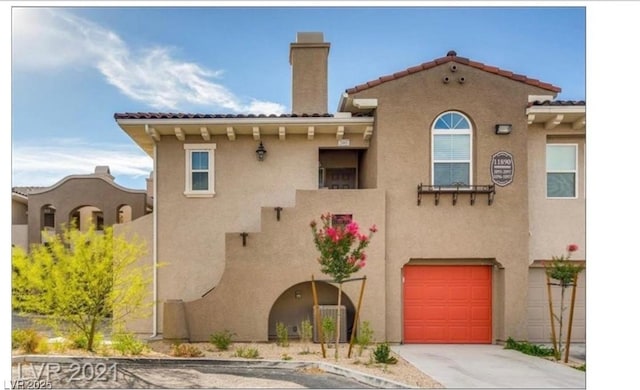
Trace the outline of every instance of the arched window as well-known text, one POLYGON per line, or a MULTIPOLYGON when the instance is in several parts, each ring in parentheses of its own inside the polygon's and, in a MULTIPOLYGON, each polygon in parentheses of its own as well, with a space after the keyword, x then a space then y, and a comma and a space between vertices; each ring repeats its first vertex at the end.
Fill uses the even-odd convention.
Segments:
POLYGON ((472 179, 471 175, 472 167, 472 127, 470 122, 467 117, 458 112, 450 111, 442 114, 435 120, 431 130, 432 136, 432 149, 431 154, 432 158, 431 171, 432 184, 439 186, 467 186, 472 185, 472 179))

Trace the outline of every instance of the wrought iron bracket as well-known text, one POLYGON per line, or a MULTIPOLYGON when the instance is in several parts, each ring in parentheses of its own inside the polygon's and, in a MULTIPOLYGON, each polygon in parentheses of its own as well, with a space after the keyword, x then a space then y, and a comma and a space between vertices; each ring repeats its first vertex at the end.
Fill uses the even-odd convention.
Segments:
POLYGON ((434 194, 435 206, 439 205, 441 194, 452 194, 452 204, 456 206, 459 194, 470 194, 470 205, 474 205, 476 200, 477 194, 487 194, 488 205, 492 205, 495 197, 495 185, 476 185, 466 186, 462 185, 452 186, 443 186, 423 185, 422 183, 417 186, 417 204, 421 206, 422 195, 427 194, 434 194))
POLYGON ((281 207, 275 207, 274 210, 276 211, 276 215, 277 221, 280 221, 281 211, 284 209, 281 207))

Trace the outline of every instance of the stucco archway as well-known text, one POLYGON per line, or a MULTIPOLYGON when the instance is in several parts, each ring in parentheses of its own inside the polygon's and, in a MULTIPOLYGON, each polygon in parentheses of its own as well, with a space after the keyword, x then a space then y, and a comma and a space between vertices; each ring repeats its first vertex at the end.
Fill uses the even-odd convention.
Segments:
MULTIPOLYGON (((281 294, 275 301, 270 311, 268 323, 268 331, 269 339, 276 339, 276 323, 281 322, 287 325, 289 339, 295 339, 299 338, 299 330, 301 322, 307 319, 313 322, 313 299, 311 282, 302 282, 290 287, 281 294)), ((328 283, 322 282, 316 282, 316 287, 319 305, 337 305, 338 288, 328 283)), ((343 291, 341 301, 342 305, 345 306, 347 315, 347 338, 350 337, 353 326, 355 314, 355 307, 351 300, 343 291)))

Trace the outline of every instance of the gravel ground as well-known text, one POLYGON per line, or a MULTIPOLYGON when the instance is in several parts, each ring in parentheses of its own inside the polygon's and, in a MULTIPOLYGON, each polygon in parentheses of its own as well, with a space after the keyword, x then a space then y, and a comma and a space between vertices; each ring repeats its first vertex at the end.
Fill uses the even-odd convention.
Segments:
MULTIPOLYGON (((442 385, 394 353, 390 353, 399 361, 395 364, 387 365, 376 363, 372 355, 373 347, 366 349, 359 355, 358 347, 354 345, 351 358, 347 357, 349 344, 340 345, 339 358, 336 362, 334 357, 335 351, 334 347, 326 348, 326 358, 323 358, 320 344, 305 344, 295 341, 291 341, 289 347, 281 347, 273 343, 233 343, 227 351, 218 351, 214 345, 209 343, 192 343, 204 353, 204 357, 234 360, 241 360, 235 356, 236 350, 241 347, 245 348, 254 348, 258 350, 260 359, 267 360, 284 360, 314 362, 322 362, 402 383, 412 387, 421 388, 442 388, 442 385)), ((151 348, 158 354, 170 355, 172 343, 165 341, 155 341, 150 343, 151 348)))

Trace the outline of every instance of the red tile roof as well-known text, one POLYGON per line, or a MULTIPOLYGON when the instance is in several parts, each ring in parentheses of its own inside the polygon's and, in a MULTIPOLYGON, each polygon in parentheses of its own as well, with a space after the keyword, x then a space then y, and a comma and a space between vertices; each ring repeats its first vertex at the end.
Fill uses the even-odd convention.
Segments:
POLYGON ((454 62, 473 67, 491 73, 512 79, 530 85, 555 92, 561 92, 561 88, 555 86, 536 79, 528 78, 527 76, 518 74, 492 66, 486 65, 482 63, 470 60, 468 58, 458 57, 455 51, 449 51, 446 56, 408 68, 402 71, 373 80, 346 90, 347 93, 356 93, 370 88, 385 82, 397 79, 416 72, 429 69, 442 64, 450 62, 454 62))
MULTIPOLYGON (((261 118, 299 118, 322 117, 334 117, 334 115, 329 113, 315 113, 309 114, 305 113, 301 114, 268 114, 211 114, 189 113, 165 113, 159 112, 155 113, 149 112, 142 112, 128 113, 115 113, 113 118, 117 120, 120 119, 210 119, 214 118, 219 119, 261 118)), ((366 113, 354 113, 353 116, 362 117, 367 117, 372 116, 372 114, 366 113)))

